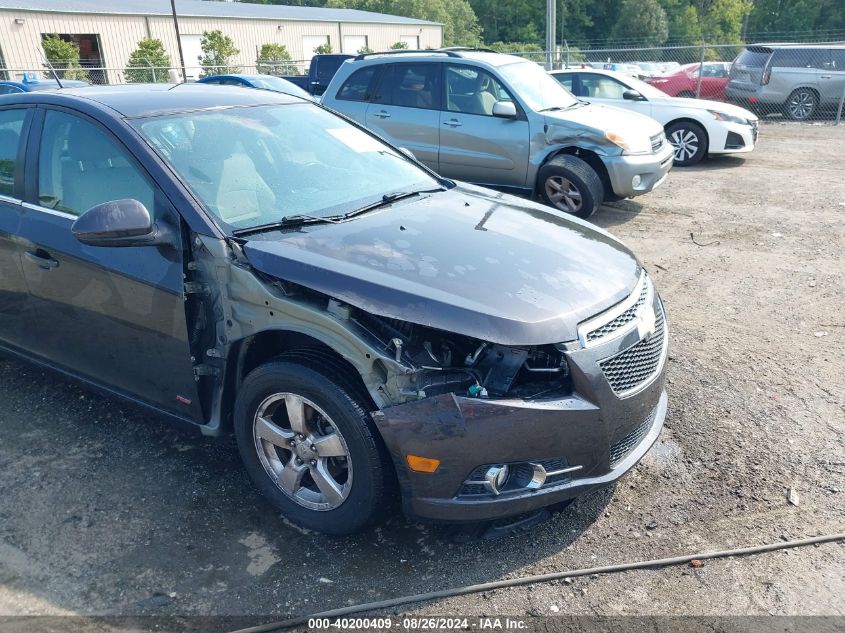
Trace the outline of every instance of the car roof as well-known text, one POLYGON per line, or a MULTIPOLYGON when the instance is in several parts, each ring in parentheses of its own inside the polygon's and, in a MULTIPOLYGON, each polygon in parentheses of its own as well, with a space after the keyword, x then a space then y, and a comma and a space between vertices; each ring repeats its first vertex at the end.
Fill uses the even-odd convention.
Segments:
MULTIPOLYGON (((57 90, 60 86, 54 79, 47 80, 27 81, 0 80, 0 85, 11 85, 22 89, 31 91, 50 90, 57 90)), ((82 87, 91 85, 87 82, 78 80, 63 80, 63 85, 67 87, 82 87)))
POLYGON ((82 88, 70 88, 41 93, 23 93, 5 96, 6 102, 67 104, 68 105, 85 103, 100 109, 108 108, 127 118, 141 117, 183 111, 200 110, 223 107, 250 106, 269 104, 281 104, 310 102, 304 99, 279 92, 256 90, 247 90, 233 86, 219 86, 212 84, 139 84, 100 86, 90 86, 82 88))
POLYGON ((817 43, 804 44, 800 43, 766 43, 761 43, 749 44, 744 48, 751 49, 759 48, 766 49, 793 48, 820 49, 845 49, 845 44, 841 43, 833 43, 829 44, 817 43))
POLYGON ((356 62, 374 60, 382 62, 388 59, 399 61, 441 61, 445 59, 456 58, 484 63, 496 67, 527 61, 525 58, 485 49, 457 48, 452 48, 425 50, 395 50, 370 53, 359 55, 350 60, 356 62))

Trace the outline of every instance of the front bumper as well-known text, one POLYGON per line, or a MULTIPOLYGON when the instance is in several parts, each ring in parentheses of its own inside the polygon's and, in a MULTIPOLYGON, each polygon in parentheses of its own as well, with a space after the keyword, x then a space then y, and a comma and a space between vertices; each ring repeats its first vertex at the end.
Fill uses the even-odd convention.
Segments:
POLYGON ((633 197, 650 192, 661 184, 673 165, 674 152, 670 143, 665 142, 656 153, 637 155, 629 155, 623 154, 603 158, 612 186, 614 195, 624 198, 633 197), (641 179, 638 185, 634 187, 633 178, 638 175, 641 179))
POLYGON ((718 139, 711 137, 708 152, 710 154, 745 153, 753 151, 757 141, 758 131, 758 124, 755 120, 752 125, 745 125, 737 123, 729 122, 722 123, 721 133, 718 139))
MULTIPOLYGON (((374 418, 394 462, 402 491, 404 510, 409 516, 420 519, 455 522, 485 521, 524 513, 565 501, 588 491, 611 484, 633 467, 658 438, 666 416, 667 398, 664 388, 666 358, 668 353, 668 328, 664 329, 658 371, 635 389, 618 396, 598 363, 614 357, 642 342, 636 330, 609 342, 567 352, 573 386, 572 395, 544 400, 481 399, 445 394, 395 406, 375 413, 374 418), (511 489, 496 496, 492 494, 467 494, 467 481, 478 468, 492 464, 518 464, 551 462, 565 468, 580 467, 575 471, 553 479, 539 489, 511 489), (405 461, 408 454, 440 459, 440 467, 433 473, 412 472, 405 461)), ((655 299, 655 309, 663 312, 659 299, 655 299)))

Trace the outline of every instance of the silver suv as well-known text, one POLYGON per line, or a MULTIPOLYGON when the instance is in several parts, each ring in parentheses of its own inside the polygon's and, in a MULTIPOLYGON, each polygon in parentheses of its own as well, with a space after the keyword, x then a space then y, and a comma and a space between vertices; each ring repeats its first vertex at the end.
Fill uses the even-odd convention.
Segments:
POLYGON ((323 104, 348 116, 394 143, 411 151, 426 166, 447 177, 526 195, 539 194, 547 204, 585 219, 606 200, 616 200, 648 193, 663 182, 673 163, 673 148, 666 141, 662 127, 650 118, 611 107, 589 104, 577 99, 535 63, 517 57, 482 50, 448 49, 361 55, 343 64, 323 95, 323 104))
POLYGON ((726 88, 726 98, 750 108, 765 111, 782 111, 784 115, 795 120, 807 120, 821 110, 836 108, 845 90, 845 45, 755 45, 746 47, 732 65, 729 82, 726 88))

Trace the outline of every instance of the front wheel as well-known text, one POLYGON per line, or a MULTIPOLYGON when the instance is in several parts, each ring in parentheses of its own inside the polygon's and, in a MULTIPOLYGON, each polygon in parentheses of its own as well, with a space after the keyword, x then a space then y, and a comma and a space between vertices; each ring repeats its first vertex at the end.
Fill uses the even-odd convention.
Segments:
POLYGON ((544 203, 583 219, 589 218, 604 200, 604 188, 600 177, 588 163, 575 156, 565 154, 555 157, 540 168, 538 176, 539 191, 544 203))
POLYGON ((259 489, 284 516, 301 526, 330 534, 347 534, 357 531, 377 518, 379 511, 387 505, 388 464, 381 451, 370 417, 351 389, 339 383, 334 375, 300 364, 282 360, 266 364, 251 372, 244 381, 237 397, 235 415, 235 433, 241 457, 250 476, 259 489))
POLYGON ((701 161, 706 156, 708 149, 708 141, 706 133, 700 125, 690 121, 679 121, 666 127, 665 132, 668 140, 674 148, 674 165, 682 167, 694 165, 701 161))
POLYGON ((785 113, 790 119, 803 121, 811 118, 817 108, 818 102, 816 94, 814 91, 808 88, 798 88, 792 92, 786 102, 785 113))

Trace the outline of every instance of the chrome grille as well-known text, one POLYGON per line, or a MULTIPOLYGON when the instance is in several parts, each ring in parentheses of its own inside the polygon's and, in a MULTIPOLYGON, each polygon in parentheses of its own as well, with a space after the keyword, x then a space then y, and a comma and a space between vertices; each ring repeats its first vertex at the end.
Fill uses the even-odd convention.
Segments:
POLYGON ((627 456, 643 439, 647 434, 653 424, 657 409, 655 408, 651 412, 636 428, 612 445, 610 451, 610 465, 612 469, 627 456))
POLYGON ((666 140, 665 133, 661 132, 660 134, 650 137, 652 152, 657 152, 663 145, 666 140))
POLYGON ((591 331, 587 334, 586 341, 591 342, 609 335, 633 321, 647 300, 649 287, 648 283, 644 283, 638 298, 634 304, 622 313, 610 321, 591 331))
POLYGON ((658 372, 663 355, 665 340, 665 323, 663 311, 658 302, 655 312, 655 332, 649 337, 641 340, 631 347, 616 355, 599 362, 600 367, 613 390, 618 396, 624 396, 644 385, 658 372))

